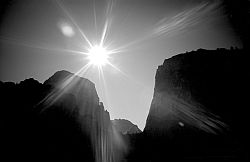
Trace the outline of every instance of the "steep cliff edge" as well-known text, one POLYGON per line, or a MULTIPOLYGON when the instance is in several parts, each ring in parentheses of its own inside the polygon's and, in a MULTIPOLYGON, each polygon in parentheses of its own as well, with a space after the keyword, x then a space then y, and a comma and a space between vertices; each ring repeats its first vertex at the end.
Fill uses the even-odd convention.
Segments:
MULTIPOLYGON (((94 83, 93 83, 87 79, 78 76, 71 73, 67 71, 58 71, 47 80, 45 81, 43 85, 48 89, 49 94, 43 99, 41 103, 42 107, 46 107, 51 105, 54 104, 59 104, 65 107, 67 105, 70 107, 67 111, 77 111, 78 115, 78 119, 81 116, 85 118, 82 118, 87 120, 82 122, 86 127, 90 127, 92 122, 95 122, 91 120, 96 120, 97 116, 99 116, 99 113, 103 113, 104 109, 100 102, 99 103, 99 98, 96 91, 94 83), (72 98, 68 100, 75 103, 73 104, 75 105, 66 104, 66 99, 70 96, 72 98), (72 110, 75 106, 76 110, 72 110)), ((107 121, 111 121, 108 117, 107 121)), ((109 117, 109 113, 108 115, 104 115, 109 117)), ((89 130, 89 128, 85 129, 89 130)), ((106 113, 108 113, 107 110, 106 113)))
POLYGON ((244 55, 242 50, 228 50, 224 49, 208 50, 199 49, 199 50, 178 55, 164 61, 163 65, 159 66, 156 73, 154 94, 146 124, 145 131, 148 131, 158 129, 168 129, 176 127, 190 126, 208 132, 217 133, 234 125, 234 123, 241 119, 242 113, 245 109, 243 106, 245 96, 244 93, 245 82, 247 77, 244 61, 244 55))
POLYGON ((201 157, 205 160, 212 159, 219 159, 223 158, 228 160, 237 159, 247 159, 248 154, 247 152, 249 144, 247 126, 248 113, 246 92, 248 74, 247 67, 246 51, 238 49, 233 49, 229 50, 225 49, 209 50, 200 49, 198 50, 177 55, 165 60, 163 65, 159 66, 155 78, 155 83, 154 94, 147 120, 142 139, 136 147, 143 149, 138 145, 147 142, 147 148, 143 154, 148 154, 148 158, 152 160, 171 159, 176 160, 177 157, 181 159, 195 159, 201 157), (155 148, 155 152, 151 153, 149 148, 155 148), (167 156, 165 152, 169 153, 167 156))
POLYGON ((113 138, 113 129, 111 124, 109 112, 104 109, 103 105, 99 100, 94 84, 90 81, 66 71, 58 71, 42 84, 32 78, 24 80, 19 83, 3 82, 0 83, 1 105, 1 128, 4 141, 0 140, 4 149, 4 155, 10 158, 16 158, 12 154, 18 155, 19 159, 27 160, 31 160, 41 156, 40 160, 44 161, 49 159, 59 161, 77 161, 82 160, 99 162, 117 158, 113 149, 117 147, 113 138))

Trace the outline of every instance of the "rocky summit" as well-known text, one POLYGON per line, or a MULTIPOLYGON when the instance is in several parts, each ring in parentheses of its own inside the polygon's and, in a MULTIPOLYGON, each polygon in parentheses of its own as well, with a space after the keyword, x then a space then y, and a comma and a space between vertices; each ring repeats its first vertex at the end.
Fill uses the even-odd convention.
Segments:
POLYGON ((138 127, 138 126, 129 121, 125 119, 114 119, 113 121, 112 119, 112 124, 115 128, 115 129, 123 134, 132 134, 141 133, 141 131, 138 127))

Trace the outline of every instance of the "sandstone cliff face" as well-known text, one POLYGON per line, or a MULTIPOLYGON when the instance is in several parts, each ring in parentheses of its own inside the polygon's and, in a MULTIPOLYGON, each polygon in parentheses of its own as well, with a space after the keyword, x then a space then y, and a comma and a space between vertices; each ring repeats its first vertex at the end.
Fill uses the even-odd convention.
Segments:
POLYGON ((200 50, 189 52, 184 54, 180 54, 164 61, 163 65, 159 66, 156 73, 154 94, 146 124, 145 132, 156 131, 166 131, 170 132, 175 129, 185 129, 187 128, 200 130, 209 133, 216 134, 228 130, 234 130, 236 133, 239 129, 238 124, 244 122, 245 114, 246 110, 243 105, 244 103, 244 88, 246 84, 244 84, 247 76, 244 61, 244 51, 236 49, 232 50, 221 49, 213 50, 208 50, 198 49, 200 50))

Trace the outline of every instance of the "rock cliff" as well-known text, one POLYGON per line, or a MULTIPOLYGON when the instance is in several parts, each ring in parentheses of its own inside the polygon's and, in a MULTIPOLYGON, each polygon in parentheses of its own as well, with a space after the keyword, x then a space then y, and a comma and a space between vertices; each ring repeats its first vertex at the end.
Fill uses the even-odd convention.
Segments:
POLYGON ((115 128, 115 129, 123 134, 132 134, 141 133, 141 130, 137 127, 139 126, 135 125, 131 122, 125 119, 114 119, 113 121, 112 119, 112 124, 115 128))
MULTIPOLYGON (((196 160, 201 158, 206 161, 222 159, 227 160, 244 160, 248 159, 249 134, 247 130, 248 124, 247 125, 248 114, 246 90, 248 74, 247 69, 247 50, 233 49, 227 50, 228 49, 207 50, 201 49, 177 55, 165 60, 163 64, 158 67, 155 78, 155 83, 154 94, 147 119, 145 128, 141 137, 138 136, 134 146, 138 152, 137 154, 141 154, 145 159, 149 159, 153 161, 165 161, 169 160, 174 161, 191 159, 196 160), (154 147, 154 153, 150 150, 154 147)), ((135 153, 130 156, 138 157, 135 153)))
POLYGON ((90 81, 66 71, 58 71, 42 84, 32 78, 24 80, 19 83, 5 82, 0 82, 1 108, 1 129, 3 137, 1 140, 1 144, 4 149, 3 154, 10 159, 17 157, 24 160, 34 160, 40 157, 42 161, 48 160, 65 161, 78 161, 82 160, 100 162, 115 161, 119 161, 122 149, 120 144, 122 140, 117 133, 114 139, 114 131, 110 119, 109 112, 104 109, 103 105, 99 100, 94 84, 90 81), (118 139, 120 143, 118 144, 118 139))
POLYGON ((242 50, 228 50, 224 49, 210 50, 199 49, 199 50, 177 55, 164 61, 163 65, 159 66, 156 73, 154 94, 149 113, 146 124, 145 131, 156 130, 170 130, 175 128, 192 127, 192 128, 215 134, 228 129, 236 129, 233 125, 241 120, 242 111, 245 110, 243 106, 244 91, 246 76, 246 69, 244 63, 244 55, 242 50))

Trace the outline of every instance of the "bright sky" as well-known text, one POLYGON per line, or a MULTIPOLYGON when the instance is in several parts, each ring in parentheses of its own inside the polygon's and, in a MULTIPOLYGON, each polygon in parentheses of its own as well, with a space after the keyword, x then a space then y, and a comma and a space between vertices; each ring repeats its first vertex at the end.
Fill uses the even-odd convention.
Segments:
POLYGON ((154 83, 154 79, 157 67, 167 58, 182 52, 195 50, 199 48, 214 49, 220 47, 241 46, 228 23, 219 0, 142 0, 66 0, 62 1, 48 0, 28 0, 16 1, 12 0, 6 8, 5 12, 0 21, 0 80, 19 82, 24 79, 33 77, 42 83, 58 70, 66 70, 75 73, 85 66, 90 60, 86 58, 86 54, 91 50, 90 45, 94 46, 102 44, 110 54, 108 60, 110 64, 104 64, 101 66, 92 65, 87 69, 81 73, 81 76, 89 79, 95 83, 100 99, 104 104, 105 108, 110 112, 111 118, 125 118, 138 125, 140 129, 144 128, 146 120, 153 94, 154 83))

